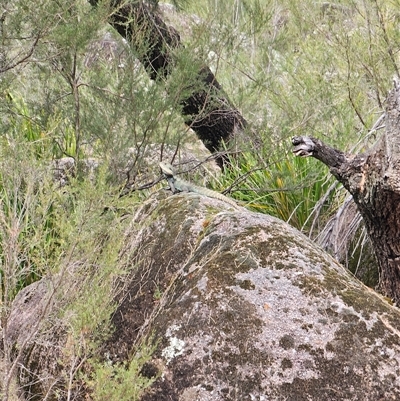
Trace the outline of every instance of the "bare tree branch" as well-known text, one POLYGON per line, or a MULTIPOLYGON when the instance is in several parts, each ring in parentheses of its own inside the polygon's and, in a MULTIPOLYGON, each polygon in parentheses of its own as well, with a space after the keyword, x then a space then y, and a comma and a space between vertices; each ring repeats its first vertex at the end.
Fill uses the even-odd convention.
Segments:
POLYGON ((13 62, 11 64, 7 64, 3 67, 0 67, 0 73, 3 73, 12 69, 25 62, 32 56, 41 36, 39 33, 35 38, 30 48, 26 54, 22 56, 21 54, 17 55, 22 58, 15 57, 13 62))
POLYGON ((316 138, 306 137, 293 137, 292 142, 294 146, 293 152, 297 156, 307 157, 311 156, 319 160, 328 166, 331 172, 344 186, 352 196, 364 221, 379 264, 381 289, 398 304, 400 304, 400 85, 396 84, 388 96, 385 117, 385 132, 375 145, 366 152, 355 155, 349 155, 339 150, 332 148, 316 138))

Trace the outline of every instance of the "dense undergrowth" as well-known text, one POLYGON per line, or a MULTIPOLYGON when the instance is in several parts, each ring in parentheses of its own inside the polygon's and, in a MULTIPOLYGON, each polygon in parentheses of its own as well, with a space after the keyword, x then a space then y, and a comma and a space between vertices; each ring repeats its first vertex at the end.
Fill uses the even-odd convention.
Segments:
MULTIPOLYGON (((78 340, 83 331, 91 336, 112 313, 112 283, 116 275, 126 273, 116 269, 123 230, 121 215, 130 212, 149 192, 134 192, 128 199, 118 197, 128 171, 137 173, 143 165, 145 154, 154 144, 180 149, 189 141, 179 113, 179 100, 185 88, 184 78, 196 73, 190 57, 196 57, 210 65, 228 95, 250 124, 251 140, 241 145, 241 157, 231 159, 231 167, 211 182, 215 190, 227 190, 236 199, 255 211, 275 215, 311 235, 317 235, 344 199, 343 189, 336 185, 325 168, 313 160, 293 158, 290 149, 290 137, 297 135, 309 135, 321 138, 332 145, 348 151, 362 150, 374 141, 376 132, 369 132, 383 110, 386 95, 393 77, 399 78, 400 20, 399 1, 378 1, 348 0, 327 2, 280 0, 208 0, 179 2, 180 12, 173 16, 186 48, 176 55, 178 72, 171 75, 172 82, 152 82, 129 48, 107 24, 108 8, 105 1, 95 9, 83 0, 65 2, 12 0, 0 6, 1 49, 0 56, 0 250, 0 301, 2 326, 6 323, 12 300, 22 288, 48 274, 56 274, 68 265, 80 263, 88 267, 101 266, 102 280, 96 291, 83 291, 85 302, 78 297, 71 304, 75 317, 70 323, 72 336, 78 340), (77 168, 66 187, 54 180, 54 159, 73 157, 77 168), (96 159, 100 166, 94 176, 87 175, 79 162, 89 158, 96 159), (98 310, 97 319, 84 320, 98 310)), ((98 400, 106 393, 109 399, 117 399, 112 389, 99 387, 97 383, 110 375, 120 375, 122 386, 140 371, 134 364, 131 373, 111 371, 94 357, 92 361, 93 376, 86 378, 98 400)))

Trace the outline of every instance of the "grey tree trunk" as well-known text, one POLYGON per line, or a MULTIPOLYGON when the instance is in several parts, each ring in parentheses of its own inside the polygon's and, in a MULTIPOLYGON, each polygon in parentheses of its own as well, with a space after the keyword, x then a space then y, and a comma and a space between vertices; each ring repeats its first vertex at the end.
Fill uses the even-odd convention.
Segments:
POLYGON ((389 93, 385 114, 385 132, 373 148, 362 154, 350 155, 326 145, 318 139, 309 137, 294 137, 292 141, 295 155, 304 157, 311 156, 319 160, 328 166, 331 172, 344 186, 351 194, 363 218, 379 264, 380 286, 382 291, 400 306, 400 85, 396 84, 394 89, 389 93))
MULTIPOLYGON (((142 1, 109 0, 112 11, 108 22, 117 30, 119 34, 130 42, 138 58, 153 80, 167 78, 174 66, 173 51, 182 46, 178 32, 173 28, 166 25, 162 19, 157 13, 156 7, 142 1)), ((198 137, 212 153, 221 151, 222 142, 226 144, 232 143, 236 133, 243 130, 247 124, 244 118, 227 97, 214 75, 207 65, 203 65, 198 72, 198 83, 188 87, 185 92, 190 94, 180 99, 181 112, 186 124, 195 131, 198 137)), ((90 4, 94 6, 98 5, 98 0, 89 0, 90 4)), ((223 158, 219 157, 217 161, 222 164, 223 158)))

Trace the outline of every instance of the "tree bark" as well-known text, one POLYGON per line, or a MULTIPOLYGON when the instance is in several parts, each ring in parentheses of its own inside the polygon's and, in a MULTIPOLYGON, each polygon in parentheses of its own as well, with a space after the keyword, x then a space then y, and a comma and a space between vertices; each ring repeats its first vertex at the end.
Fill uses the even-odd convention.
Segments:
MULTIPOLYGON (((156 11, 156 7, 141 1, 109 0, 112 11, 109 22, 118 32, 122 36, 130 42, 138 58, 153 80, 167 78, 174 66, 174 50, 182 46, 178 32, 173 28, 166 25, 156 11)), ((236 133, 243 130, 247 124, 243 117, 226 96, 216 78, 207 65, 203 65, 198 72, 198 82, 202 85, 194 85, 190 94, 180 100, 181 110, 185 123, 194 130, 199 138, 212 153, 220 151, 223 142, 227 144, 232 143, 236 133)), ((98 0, 89 0, 90 4, 94 6, 98 5, 98 0)), ((219 157, 217 161, 222 164, 223 158, 219 157)))
POLYGON ((380 287, 383 292, 394 300, 396 304, 400 306, 400 85, 396 84, 395 88, 389 93, 385 114, 385 132, 373 148, 362 154, 354 155, 348 155, 341 151, 328 146, 318 139, 309 137, 293 137, 294 155, 305 157, 311 156, 319 160, 328 166, 331 172, 344 186, 351 194, 363 218, 379 264, 380 282, 380 287))

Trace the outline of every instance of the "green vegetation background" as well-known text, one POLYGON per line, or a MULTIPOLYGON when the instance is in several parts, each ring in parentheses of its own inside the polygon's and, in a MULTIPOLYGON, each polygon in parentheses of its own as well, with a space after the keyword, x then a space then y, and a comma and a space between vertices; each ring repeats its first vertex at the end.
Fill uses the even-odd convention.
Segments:
MULTIPOLYGON (((117 259, 126 223, 120 216, 131 213, 141 201, 160 186, 132 193, 129 197, 118 197, 129 171, 136 174, 145 166, 146 153, 157 145, 177 149, 193 141, 179 114, 179 100, 194 83, 198 65, 205 62, 211 67, 228 96, 252 126, 251 146, 242 146, 243 157, 232 161, 233 168, 210 182, 216 191, 230 190, 230 195, 257 211, 275 215, 314 237, 343 202, 345 194, 329 175, 325 167, 311 159, 293 158, 290 148, 290 137, 298 135, 315 136, 338 148, 348 151, 361 151, 371 144, 379 133, 374 126, 384 108, 385 98, 394 78, 399 78, 400 20, 400 1, 381 1, 350 0, 323 2, 312 0, 187 0, 177 3, 178 11, 170 15, 186 47, 176 52, 176 68, 167 81, 152 82, 129 47, 106 23, 110 12, 105 1, 94 10, 85 0, 57 1, 12 0, 0 6, 0 253, 0 313, 3 328, 8 317, 11 303, 20 289, 48 274, 58 274, 69 265, 78 264, 82 272, 102 272, 96 278, 98 285, 93 285, 93 275, 82 281, 81 289, 65 308, 64 317, 69 319, 70 335, 80 345, 85 332, 89 346, 75 348, 90 360, 91 372, 83 374, 96 399, 130 399, 125 393, 130 380, 139 376, 140 362, 131 364, 129 369, 107 366, 97 360, 95 340, 113 310, 112 293, 115 277, 126 274, 126 267, 117 259), (75 158, 78 174, 62 187, 54 178, 54 160, 66 156, 75 158), (98 384, 107 382, 107 375, 119 378, 120 388, 104 388, 98 384), (86 159, 95 160, 100 165, 94 175, 86 172, 86 159)), ((149 382, 138 380, 137 396, 149 382)), ((158 162, 159 152, 151 156, 158 162)))

